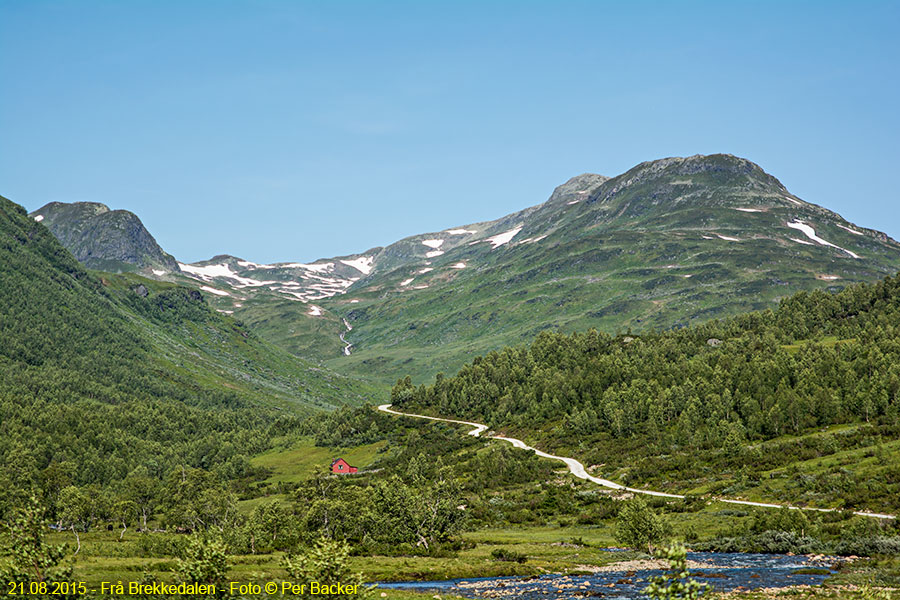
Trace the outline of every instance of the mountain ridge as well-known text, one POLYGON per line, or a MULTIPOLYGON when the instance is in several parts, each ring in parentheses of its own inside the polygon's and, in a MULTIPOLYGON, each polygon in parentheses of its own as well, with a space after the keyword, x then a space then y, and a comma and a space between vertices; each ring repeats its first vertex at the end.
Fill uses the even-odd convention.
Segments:
POLYGON ((366 252, 301 263, 260 264, 223 254, 192 264, 179 263, 181 272, 152 273, 155 277, 201 287, 216 308, 244 320, 251 328, 297 355, 328 359, 331 366, 361 374, 375 370, 390 379, 407 369, 422 377, 429 369, 454 370, 468 354, 525 341, 546 328, 568 330, 670 328, 746 310, 759 310, 800 289, 839 289, 848 283, 875 280, 900 270, 900 245, 886 234, 851 224, 838 214, 792 195, 778 179, 751 161, 731 155, 716 154, 648 160, 613 178, 585 172, 555 187, 548 200, 496 219, 413 235, 366 252), (353 355, 344 356, 345 341, 353 346, 353 355))

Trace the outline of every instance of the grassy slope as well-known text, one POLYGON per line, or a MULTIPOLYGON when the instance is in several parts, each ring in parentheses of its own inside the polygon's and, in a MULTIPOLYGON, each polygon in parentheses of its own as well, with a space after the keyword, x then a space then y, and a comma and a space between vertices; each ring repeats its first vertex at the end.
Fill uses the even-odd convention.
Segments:
MULTIPOLYGON (((331 408, 345 403, 355 405, 380 397, 380 389, 334 372, 311 360, 300 358, 250 332, 243 324, 228 316, 211 313, 202 319, 162 322, 156 321, 139 311, 129 312, 130 319, 141 328, 146 338, 152 341, 155 349, 154 356, 161 369, 180 377, 188 378, 199 385, 220 386, 241 392, 265 402, 294 410, 307 410, 311 408, 331 408)), ((134 274, 120 275, 102 274, 102 280, 117 296, 126 298, 133 308, 138 303, 152 302, 156 294, 176 289, 176 285, 147 279, 134 274), (151 293, 147 299, 139 299, 133 289, 141 284, 151 293)))
POLYGON ((364 469, 373 463, 377 455, 385 446, 386 442, 378 442, 350 448, 324 447, 316 446, 310 439, 296 443, 286 449, 276 449, 257 456, 251 461, 255 466, 264 467, 273 471, 266 481, 271 483, 286 482, 296 483, 312 476, 315 471, 328 467, 333 459, 341 457, 353 466, 364 469))

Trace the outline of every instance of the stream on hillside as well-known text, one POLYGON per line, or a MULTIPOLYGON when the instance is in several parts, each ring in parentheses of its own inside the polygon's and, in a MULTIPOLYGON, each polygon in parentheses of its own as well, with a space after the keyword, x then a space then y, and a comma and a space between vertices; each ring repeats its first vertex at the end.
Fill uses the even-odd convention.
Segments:
MULTIPOLYGON (((437 594, 448 593, 470 598, 520 598, 524 600, 566 600, 580 598, 630 599, 642 597, 642 591, 649 583, 648 578, 664 573, 661 569, 646 568, 647 561, 628 561, 619 565, 611 565, 598 572, 587 575, 573 575, 551 574, 541 576, 476 578, 418 582, 381 582, 378 587, 433 592, 437 594)), ((815 557, 769 554, 688 552, 689 568, 694 578, 711 585, 720 592, 821 584, 831 571, 829 567, 839 560, 827 557, 815 557), (821 571, 813 573, 797 572, 803 569, 821 571)))

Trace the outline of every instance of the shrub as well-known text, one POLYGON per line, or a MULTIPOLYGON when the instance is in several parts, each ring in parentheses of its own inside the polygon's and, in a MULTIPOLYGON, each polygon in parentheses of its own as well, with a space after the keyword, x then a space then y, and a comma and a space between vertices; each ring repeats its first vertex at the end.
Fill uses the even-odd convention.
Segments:
POLYGON ((527 562, 527 555, 502 548, 494 549, 491 554, 492 559, 507 562, 515 562, 521 564, 527 562))

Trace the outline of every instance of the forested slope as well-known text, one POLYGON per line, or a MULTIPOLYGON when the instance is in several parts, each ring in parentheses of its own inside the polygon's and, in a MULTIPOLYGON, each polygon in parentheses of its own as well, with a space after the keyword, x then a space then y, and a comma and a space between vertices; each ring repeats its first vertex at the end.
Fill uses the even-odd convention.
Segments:
POLYGON ((248 468, 246 457, 267 447, 269 425, 285 412, 305 414, 316 404, 325 407, 361 400, 367 389, 316 365, 301 361, 257 339, 239 323, 212 311, 198 292, 128 276, 99 276, 86 271, 44 226, 28 217, 22 208, 0 197, 0 514, 35 489, 46 496, 52 511, 55 495, 67 485, 114 487, 136 470, 158 481, 171 469, 192 467, 207 470, 213 482, 241 477, 248 468))
POLYGON ((900 428, 900 276, 872 284, 854 285, 837 294, 824 292, 800 293, 782 302, 777 310, 757 312, 672 332, 612 337, 595 331, 567 336, 543 332, 530 347, 513 347, 477 358, 451 379, 439 375, 433 385, 415 388, 408 380, 398 382, 391 393, 396 406, 485 422, 498 429, 518 432, 549 447, 564 447, 603 467, 603 473, 618 481, 650 483, 684 491, 729 491, 805 500, 847 507, 897 508, 900 496, 900 447, 896 441, 900 428), (806 461, 807 473, 778 471, 796 461, 806 461), (863 446, 870 450, 854 455, 863 446))

